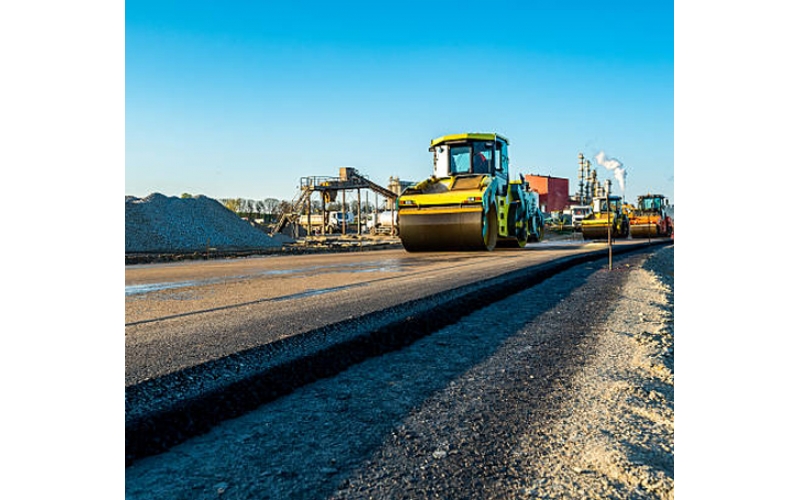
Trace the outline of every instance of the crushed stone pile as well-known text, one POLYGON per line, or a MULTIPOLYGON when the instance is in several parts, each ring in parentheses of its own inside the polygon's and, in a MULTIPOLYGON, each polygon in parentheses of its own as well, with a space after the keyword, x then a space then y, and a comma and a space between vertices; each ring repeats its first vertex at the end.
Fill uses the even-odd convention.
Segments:
POLYGON ((153 193, 144 198, 125 196, 125 253, 167 253, 204 251, 211 247, 220 250, 245 250, 280 247, 286 238, 282 236, 272 237, 243 220, 216 200, 202 195, 197 195, 191 198, 168 197, 159 193, 153 193))

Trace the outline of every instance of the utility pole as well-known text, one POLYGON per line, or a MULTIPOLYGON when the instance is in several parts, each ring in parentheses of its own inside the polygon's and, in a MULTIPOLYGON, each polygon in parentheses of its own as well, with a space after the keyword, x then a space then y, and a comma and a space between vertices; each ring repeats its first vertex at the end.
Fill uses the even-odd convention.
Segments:
POLYGON ((612 243, 611 234, 612 218, 610 202, 610 195, 611 181, 606 179, 606 207, 608 215, 608 225, 607 223, 608 231, 608 262, 609 270, 612 270, 612 243))

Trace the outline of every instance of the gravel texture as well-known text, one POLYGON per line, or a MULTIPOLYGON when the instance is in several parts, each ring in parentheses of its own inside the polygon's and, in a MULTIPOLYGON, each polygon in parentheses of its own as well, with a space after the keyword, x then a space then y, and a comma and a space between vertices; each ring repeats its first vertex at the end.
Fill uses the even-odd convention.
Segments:
POLYGON ((280 236, 272 237, 251 225, 226 208, 216 200, 200 195, 189 198, 168 197, 155 192, 144 198, 125 196, 125 253, 150 252, 183 252, 206 251, 210 248, 221 250, 238 250, 280 247, 286 237, 280 236))
POLYGON ((157 456, 138 461, 126 469, 126 499, 214 498, 307 499, 326 498, 674 498, 673 245, 648 254, 619 258, 610 271, 601 262, 581 265, 491 306, 473 312, 456 325, 439 330, 403 350, 367 360, 335 376, 309 385, 157 456))

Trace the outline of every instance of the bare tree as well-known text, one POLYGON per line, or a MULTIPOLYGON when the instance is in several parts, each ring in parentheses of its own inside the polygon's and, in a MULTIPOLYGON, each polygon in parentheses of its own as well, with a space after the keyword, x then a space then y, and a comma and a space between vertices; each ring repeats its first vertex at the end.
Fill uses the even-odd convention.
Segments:
POLYGON ((265 205, 263 200, 256 200, 255 203, 255 210, 258 217, 264 219, 266 216, 266 212, 265 205))
POLYGON ((252 222, 253 216, 254 207, 254 203, 252 199, 242 200, 242 210, 243 214, 247 219, 247 220, 252 222))
POLYGON ((263 202, 265 209, 266 214, 270 215, 270 219, 274 221, 276 218, 277 213, 279 204, 279 200, 272 198, 266 198, 263 202))

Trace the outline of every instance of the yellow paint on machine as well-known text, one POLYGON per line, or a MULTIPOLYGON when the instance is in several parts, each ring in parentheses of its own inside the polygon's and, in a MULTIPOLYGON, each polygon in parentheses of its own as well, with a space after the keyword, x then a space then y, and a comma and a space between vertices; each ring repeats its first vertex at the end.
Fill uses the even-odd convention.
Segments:
POLYGON ((401 208, 398 213, 400 217, 407 215, 416 215, 423 212, 426 214, 451 214, 475 212, 482 212, 483 210, 481 205, 472 206, 466 205, 455 207, 451 206, 443 207, 432 206, 415 208, 401 208))

